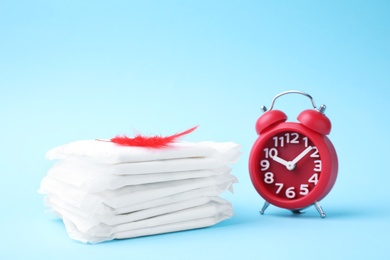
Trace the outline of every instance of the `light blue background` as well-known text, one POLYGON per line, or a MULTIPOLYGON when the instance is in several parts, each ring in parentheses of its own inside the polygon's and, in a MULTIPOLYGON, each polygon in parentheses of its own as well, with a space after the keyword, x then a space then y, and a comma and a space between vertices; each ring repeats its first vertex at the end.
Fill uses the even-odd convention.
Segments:
MULTIPOLYGON (((282 259, 351 259, 355 258, 388 259, 390 243, 389 134, 390 1, 45 1, 0 1, 0 118, 1 212, 0 259, 282 259), (233 141, 242 145, 242 156, 233 171, 240 181, 235 187, 235 195, 225 195, 234 205, 235 217, 211 228, 91 245, 85 245, 69 239, 62 223, 45 214, 42 198, 37 192, 40 181, 52 164, 45 159, 44 153, 52 147, 80 139, 109 138, 117 134, 143 133, 168 135, 196 125, 200 127, 185 140, 233 141), (304 215, 293 216, 288 211, 271 206, 263 217, 257 213, 263 202, 252 186, 247 169, 248 154, 256 137, 254 125, 261 112, 260 105, 269 105, 274 95, 289 89, 299 89, 312 95, 318 105, 325 103, 328 108, 326 113, 334 125, 330 137, 338 152, 340 165, 339 176, 333 190, 321 203, 328 216, 323 220, 313 208, 309 208, 304 215)), ((293 121, 300 111, 310 107, 309 99, 299 96, 285 96, 276 102, 277 108, 285 110, 293 121)))

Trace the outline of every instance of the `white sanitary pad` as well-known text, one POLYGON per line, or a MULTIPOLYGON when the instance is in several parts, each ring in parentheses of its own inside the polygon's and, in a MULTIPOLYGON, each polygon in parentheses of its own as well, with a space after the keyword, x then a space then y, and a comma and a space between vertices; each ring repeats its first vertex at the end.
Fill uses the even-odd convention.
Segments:
POLYGON ((228 161, 233 161, 238 159, 241 147, 233 142, 225 142, 221 143, 213 142, 202 142, 196 143, 188 142, 172 143, 167 147, 159 149, 140 147, 134 147, 122 146, 109 142, 93 140, 81 140, 57 147, 47 152, 46 156, 49 160, 60 159, 80 159, 84 161, 89 161, 106 164, 114 164, 136 162, 156 161, 185 158, 203 158, 214 157, 226 159, 228 161))

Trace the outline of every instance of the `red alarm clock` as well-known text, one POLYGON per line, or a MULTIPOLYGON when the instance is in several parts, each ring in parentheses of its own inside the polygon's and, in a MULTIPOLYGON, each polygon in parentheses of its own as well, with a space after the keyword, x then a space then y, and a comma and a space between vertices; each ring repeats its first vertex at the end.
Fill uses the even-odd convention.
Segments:
POLYGON ((319 203, 331 190, 336 180, 338 169, 338 161, 335 149, 327 136, 331 129, 331 121, 324 115, 325 105, 316 108, 313 98, 309 94, 299 91, 292 90, 281 93, 275 96, 268 111, 265 106, 261 107, 264 113, 257 121, 256 130, 259 135, 252 148, 249 159, 249 169, 251 180, 256 190, 266 201, 260 212, 262 214, 270 204, 290 210, 295 213, 302 213, 302 209, 314 205, 321 216, 326 217, 319 203), (287 94, 300 94, 310 98, 313 108, 301 112, 297 118, 299 122, 286 122, 287 118, 286 114, 279 110, 273 110, 276 99, 287 94))

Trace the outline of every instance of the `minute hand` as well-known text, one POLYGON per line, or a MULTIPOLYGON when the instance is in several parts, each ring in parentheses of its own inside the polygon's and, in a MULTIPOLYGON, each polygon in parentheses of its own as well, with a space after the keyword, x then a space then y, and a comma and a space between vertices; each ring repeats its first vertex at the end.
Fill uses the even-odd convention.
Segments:
POLYGON ((310 146, 308 147, 298 155, 295 159, 291 161, 291 164, 295 165, 298 161, 302 159, 306 154, 310 152, 310 150, 314 149, 312 148, 314 147, 310 146))

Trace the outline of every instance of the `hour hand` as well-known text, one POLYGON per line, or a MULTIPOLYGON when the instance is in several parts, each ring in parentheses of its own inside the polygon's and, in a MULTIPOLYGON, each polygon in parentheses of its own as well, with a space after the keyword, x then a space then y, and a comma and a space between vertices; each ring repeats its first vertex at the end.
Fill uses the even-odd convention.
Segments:
POLYGON ((276 155, 270 155, 271 158, 275 161, 285 166, 286 167, 288 167, 289 163, 289 162, 281 158, 276 155))

